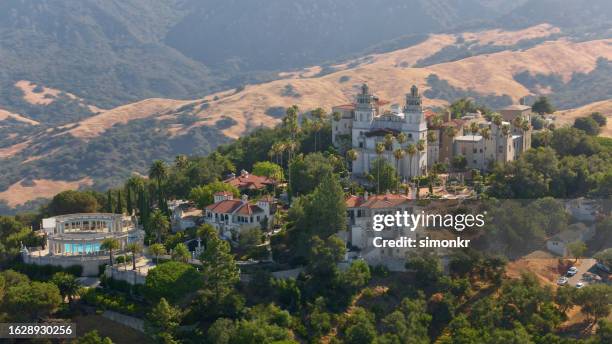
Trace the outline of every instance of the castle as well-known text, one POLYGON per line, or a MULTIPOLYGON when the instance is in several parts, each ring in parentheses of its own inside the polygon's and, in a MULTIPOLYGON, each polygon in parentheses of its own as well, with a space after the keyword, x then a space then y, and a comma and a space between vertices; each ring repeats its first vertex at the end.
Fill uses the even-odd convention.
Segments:
POLYGON ((417 88, 413 86, 406 97, 403 109, 396 105, 391 106, 389 111, 382 111, 382 107, 387 103, 370 93, 368 86, 364 84, 361 88, 361 93, 356 96, 356 103, 334 107, 333 111, 341 114, 339 120, 332 124, 332 142, 339 147, 346 143, 350 143, 350 147, 356 151, 358 157, 352 164, 354 174, 360 175, 369 174, 375 160, 380 157, 385 159, 393 166, 397 166, 400 176, 404 179, 425 174, 427 169, 427 126, 422 107, 422 100, 417 88), (415 152, 403 155, 400 159, 396 159, 394 154, 398 149, 405 150, 410 145, 415 145, 415 152), (383 152, 377 151, 377 145, 382 144, 386 147, 383 152), (394 138, 389 142, 388 137, 394 138))
POLYGON ((505 163, 516 159, 524 151, 531 147, 530 107, 522 105, 515 105, 499 110, 499 114, 489 121, 479 113, 470 114, 459 119, 452 119, 449 113, 438 118, 432 111, 423 111, 422 100, 417 87, 413 85, 405 97, 404 106, 392 105, 385 110, 387 103, 371 93, 367 85, 363 83, 354 103, 332 107, 332 112, 337 113, 332 124, 332 143, 343 152, 351 149, 356 152, 356 159, 352 161, 353 175, 364 176, 372 172, 377 158, 382 158, 397 169, 402 180, 426 174, 428 168, 437 163, 451 164, 454 157, 461 156, 465 158, 466 168, 484 170, 490 169, 494 162, 505 163))

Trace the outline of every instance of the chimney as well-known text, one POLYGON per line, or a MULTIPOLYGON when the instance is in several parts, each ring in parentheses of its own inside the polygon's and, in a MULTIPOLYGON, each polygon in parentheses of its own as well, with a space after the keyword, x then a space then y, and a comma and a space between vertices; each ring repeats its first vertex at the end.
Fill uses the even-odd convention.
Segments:
POLYGON ((248 201, 248 195, 245 194, 244 196, 243 194, 241 198, 243 203, 247 203, 248 201))
POLYGON ((367 201, 369 197, 369 195, 368 191, 365 191, 364 194, 364 200, 365 200, 367 201))
POLYGON ((452 118, 451 113, 451 111, 447 109, 445 115, 445 122, 450 122, 452 118))

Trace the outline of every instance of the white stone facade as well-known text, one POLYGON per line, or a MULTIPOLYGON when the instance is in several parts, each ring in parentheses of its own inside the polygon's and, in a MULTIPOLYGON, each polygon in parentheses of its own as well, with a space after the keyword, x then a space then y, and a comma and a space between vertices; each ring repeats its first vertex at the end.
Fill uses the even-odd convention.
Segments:
POLYGON ((364 175, 371 173, 375 160, 379 157, 386 159, 393 167, 399 166, 399 174, 403 179, 426 174, 428 161, 427 156, 427 126, 424 116, 421 97, 415 85, 406 96, 404 107, 393 106, 387 111, 381 111, 381 107, 384 103, 370 93, 368 86, 364 84, 354 103, 333 108, 333 112, 340 112, 341 118, 332 122, 332 140, 337 147, 342 148, 342 141, 347 140, 347 148, 354 149, 359 155, 352 165, 354 175, 364 175), (411 144, 416 146, 419 141, 422 145, 422 151, 418 151, 411 156, 407 154, 397 164, 393 152, 400 148, 405 150, 411 144), (393 142, 382 154, 376 152, 377 143, 384 143, 386 134, 391 134, 396 138, 393 142), (406 136, 406 142, 400 144, 397 138, 401 132, 406 136))

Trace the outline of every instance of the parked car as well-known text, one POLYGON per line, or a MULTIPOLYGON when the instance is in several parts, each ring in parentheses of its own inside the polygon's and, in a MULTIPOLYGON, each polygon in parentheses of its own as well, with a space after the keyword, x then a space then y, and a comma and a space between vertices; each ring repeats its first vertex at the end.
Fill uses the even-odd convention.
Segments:
POLYGON ((573 276, 577 274, 578 270, 576 267, 570 267, 567 272, 567 276, 573 276))
POLYGON ((567 284, 569 280, 567 277, 563 276, 562 276, 557 280, 557 284, 560 286, 562 286, 567 285, 567 284))
POLYGON ((611 274, 611 269, 605 265, 599 262, 596 265, 596 267, 600 270, 609 274, 610 272, 611 274))
POLYGON ((585 283, 582 281, 580 281, 576 283, 576 288, 579 289, 585 286, 585 283))

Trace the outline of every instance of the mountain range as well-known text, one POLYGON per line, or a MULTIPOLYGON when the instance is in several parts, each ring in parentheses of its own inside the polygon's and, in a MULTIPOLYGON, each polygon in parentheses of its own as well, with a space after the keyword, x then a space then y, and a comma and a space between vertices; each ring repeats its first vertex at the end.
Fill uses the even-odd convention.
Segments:
POLYGON ((152 159, 172 159, 175 154, 206 154, 216 147, 260 126, 270 126, 279 121, 286 107, 296 103, 303 110, 350 102, 359 84, 366 82, 382 97, 396 103, 413 83, 421 87, 428 107, 440 107, 460 97, 469 97, 492 107, 507 105, 527 96, 546 94, 571 118, 587 108, 609 109, 612 63, 612 3, 598 0, 579 6, 572 1, 560 0, 523 1, 473 0, 452 1, 346 0, 197 1, 193 0, 153 1, 56 0, 8 0, 0 3, 0 152, 0 196, 10 208, 70 188, 85 186, 100 189, 115 185, 133 172, 144 174, 152 159))

